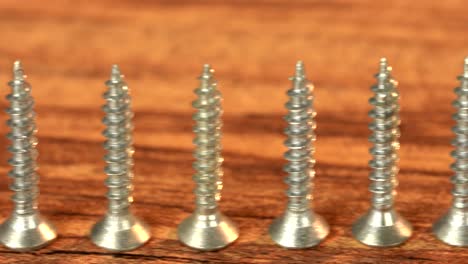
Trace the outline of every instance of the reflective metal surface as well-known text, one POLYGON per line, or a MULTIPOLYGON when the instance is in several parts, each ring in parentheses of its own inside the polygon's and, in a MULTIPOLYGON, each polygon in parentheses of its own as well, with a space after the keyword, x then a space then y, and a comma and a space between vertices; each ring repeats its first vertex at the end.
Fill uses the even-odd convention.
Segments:
POLYGON ((217 250, 225 247, 233 242, 238 238, 239 234, 237 226, 228 218, 219 212, 215 212, 210 214, 196 212, 188 218, 187 218, 178 226, 178 236, 181 242, 190 247, 200 250, 217 250))
POLYGON ((391 67, 389 67, 385 58, 382 58, 380 62, 380 68, 379 72, 376 76, 378 83, 371 88, 375 95, 369 100, 373 108, 368 115, 373 119, 369 126, 372 132, 369 140, 373 145, 369 151, 373 158, 369 163, 371 170, 369 178, 371 182, 369 189, 372 194, 371 207, 367 213, 354 223, 352 229, 352 233, 355 238, 362 243, 370 246, 383 247, 396 246, 406 241, 412 234, 412 225, 394 210, 394 198, 396 194, 395 188, 398 184, 397 178, 398 168, 398 160, 399 138, 400 134, 399 127, 400 122, 399 113, 399 94, 396 88, 397 82, 391 77, 391 67))
POLYGON ((221 119, 222 110, 221 103, 222 98, 213 75, 213 71, 209 65, 204 65, 203 73, 200 77, 200 87, 195 90, 197 98, 193 103, 193 107, 197 110, 193 116, 195 123, 194 131, 196 136, 193 142, 196 146, 194 154, 196 160, 193 165, 195 172, 193 179, 196 183, 195 194, 196 209, 194 213, 180 224, 178 228, 178 237, 181 242, 190 247, 200 250, 216 250, 225 247, 236 240, 239 235, 237 227, 233 222, 219 212, 218 207, 218 202, 221 197, 221 191, 223 186, 222 175, 223 177, 222 166, 223 159, 221 155, 221 128, 222 124, 221 119))
POLYGON ((387 211, 377 210, 371 210, 353 224, 352 231, 353 236, 362 243, 370 246, 381 247, 388 247, 400 245, 406 241, 412 234, 412 225, 408 222, 396 212, 392 209, 387 211))
POLYGON ((11 142, 8 150, 13 154, 8 163, 14 168, 8 174, 13 180, 10 188, 14 193, 12 198, 14 205, 13 211, 9 218, 0 226, 0 242, 11 249, 23 251, 28 250, 33 250, 45 246, 55 239, 57 235, 54 226, 43 217, 39 213, 37 205, 37 197, 39 193, 38 183, 39 177, 36 172, 36 167, 37 150, 36 152, 37 138, 35 137, 36 129, 33 107, 34 103, 31 93, 31 87, 25 79, 26 78, 20 62, 16 61, 13 67, 13 80, 8 83, 13 90, 7 97, 10 103, 10 107, 6 110, 10 117, 7 123, 11 130, 7 136, 11 142))
POLYGON ((121 215, 113 215, 109 214, 92 227, 91 234, 92 241, 97 245, 103 248, 113 251, 125 251, 134 249, 146 243, 150 238, 150 228, 143 222, 131 214, 121 215))
POLYGON ((0 227, 0 241, 9 248, 20 251, 32 250, 40 248, 45 246, 52 242, 57 236, 55 229, 55 227, 38 213, 28 215, 20 215, 14 214, 3 223, 0 227))
POLYGON ((316 126, 314 121, 315 113, 313 106, 313 97, 312 93, 313 87, 307 80, 303 63, 300 60, 296 65, 296 70, 295 75, 291 78, 293 87, 288 92, 289 100, 286 105, 288 112, 285 118, 288 124, 285 132, 288 137, 284 144, 288 149, 284 156, 288 163, 283 169, 288 175, 286 182, 289 187, 287 191, 288 203, 285 213, 274 221, 269 228, 270 237, 278 244, 284 247, 291 248, 304 248, 311 247, 321 242, 329 234, 329 227, 324 219, 312 211, 310 201, 312 196, 311 191, 312 180, 314 176, 313 166, 315 162, 313 155, 315 150, 313 144, 315 140, 314 130, 316 126))
POLYGON ((269 229, 269 233, 272 239, 278 244, 287 248, 306 248, 314 246, 320 243, 329 233, 329 227, 326 221, 319 215, 315 214, 312 211, 308 210, 303 212, 297 212, 287 211, 282 217, 275 219, 269 229))
POLYGON ((106 138, 104 146, 107 152, 105 156, 105 160, 107 164, 105 171, 107 175, 106 184, 108 188, 107 198, 109 203, 106 215, 103 219, 94 225, 91 231, 91 239, 97 245, 103 248, 114 251, 127 251, 138 247, 147 242, 150 238, 150 227, 131 214, 130 205, 133 200, 132 195, 133 187, 132 183, 133 175, 133 155, 134 151, 133 146, 132 131, 133 127, 132 120, 133 114, 131 108, 131 99, 129 93, 129 89, 123 78, 117 65, 112 66, 111 79, 105 83, 109 89, 104 95, 106 102, 103 108, 106 114, 103 123, 107 126, 103 133, 106 138))

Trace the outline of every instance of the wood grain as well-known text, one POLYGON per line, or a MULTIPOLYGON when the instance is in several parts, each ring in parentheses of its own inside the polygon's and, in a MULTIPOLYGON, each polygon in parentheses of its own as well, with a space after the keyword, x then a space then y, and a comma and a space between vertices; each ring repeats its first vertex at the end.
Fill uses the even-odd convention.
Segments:
MULTIPOLYGON (((9 81, 12 61, 21 58, 33 87, 38 117, 41 187, 40 208, 57 225, 60 235, 56 242, 37 252, 19 253, 0 248, 0 263, 13 263, 232 263, 464 263, 468 253, 465 249, 450 247, 439 242, 430 233, 431 225, 450 205, 450 162, 453 88, 457 85, 456 77, 461 71, 468 41, 468 6, 461 0, 431 1, 368 1, 245 0, 65 1, 1 0, 0 5, 0 82, 9 81), (351 238, 350 225, 368 206, 368 118, 370 87, 380 56, 387 56, 400 85, 402 110, 401 167, 397 209, 414 224, 414 236, 404 246, 388 249, 376 249, 363 246, 351 238), (318 247, 305 250, 286 250, 273 244, 265 233, 272 219, 281 213, 285 205, 282 165, 285 92, 297 58, 305 61, 309 77, 315 83, 317 119, 315 209, 325 217, 332 227, 330 236, 318 247), (233 246, 218 252, 201 253, 182 246, 176 239, 176 225, 193 210, 191 103, 202 64, 208 62, 214 66, 224 97, 224 125, 225 186, 221 208, 239 224, 242 235, 233 246), (104 83, 114 62, 120 65, 132 90, 135 115, 135 212, 151 224, 154 238, 139 250, 118 254, 110 253, 94 246, 87 237, 90 227, 105 211, 101 111, 104 83)), ((8 153, 0 151, 0 219, 4 219, 11 210, 6 174, 8 153)), ((0 143, 5 151, 7 127, 0 127, 0 143)), ((0 107, 6 108, 6 99, 1 99, 0 107)), ((0 123, 6 121, 6 114, 1 114, 0 123)), ((2 97, 9 92, 3 84, 2 97)))

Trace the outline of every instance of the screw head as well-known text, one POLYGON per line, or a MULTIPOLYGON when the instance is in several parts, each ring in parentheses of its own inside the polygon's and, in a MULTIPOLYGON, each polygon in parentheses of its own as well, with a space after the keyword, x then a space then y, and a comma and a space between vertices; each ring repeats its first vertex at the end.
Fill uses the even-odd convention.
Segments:
POLYGON ((439 219, 433 226, 433 232, 436 237, 440 240, 447 244, 455 246, 468 246, 468 211, 462 209, 456 208, 451 208, 448 212, 439 219))
POLYGON ((10 249, 21 251, 25 251, 37 249, 45 246, 52 242, 57 236, 55 228, 49 221, 36 212, 36 213, 28 215, 21 215, 13 213, 0 227, 0 242, 10 249))
POLYGON ((273 241, 282 246, 288 248, 307 248, 312 247, 320 243, 329 233, 329 226, 323 217, 309 210, 298 212, 287 210, 285 214, 274 220, 269 229, 269 234, 273 241))
POLYGON ((141 220, 129 213, 125 214, 117 215, 108 214, 100 221, 93 226, 91 232, 91 240, 98 246, 113 251, 128 251, 139 247, 146 243, 150 238, 151 235, 149 226, 141 220))
POLYGON ((352 233, 355 238, 362 243, 369 246, 382 247, 388 247, 400 245, 406 241, 412 234, 412 225, 393 209, 385 210, 370 209, 368 213, 363 216, 354 223, 352 229, 352 233))
POLYGON ((196 212, 184 220, 178 227, 178 236, 180 241, 186 245, 192 248, 204 251, 214 251, 225 247, 235 241, 239 237, 239 232, 236 224, 230 220, 230 219, 219 212, 215 212, 210 214, 203 214, 196 212))

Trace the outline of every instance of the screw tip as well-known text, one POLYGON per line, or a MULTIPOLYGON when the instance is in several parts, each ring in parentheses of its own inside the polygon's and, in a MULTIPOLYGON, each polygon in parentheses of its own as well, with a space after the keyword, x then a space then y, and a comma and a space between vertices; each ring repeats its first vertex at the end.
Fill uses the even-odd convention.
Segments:
POLYGON ((15 80, 20 80, 24 79, 24 74, 21 61, 20 60, 16 60, 13 64, 13 75, 15 80))
POLYGON ((388 62, 386 58, 384 57, 383 56, 380 60, 380 73, 383 73, 387 71, 388 67, 388 62))
POLYGON ((296 63, 296 68, 303 68, 304 66, 304 62, 302 60, 298 60, 296 63))
POLYGON ((17 70, 22 68, 22 64, 20 60, 16 60, 13 64, 14 71, 15 70, 17 70))
POLYGON ((466 58, 465 56, 464 63, 464 75, 467 76, 468 76, 468 55, 466 58))
POLYGON ((209 64, 204 64, 203 67, 203 72, 204 74, 208 74, 210 73, 212 69, 211 70, 211 65, 209 64))
POLYGON ((212 74, 214 71, 211 67, 211 65, 209 64, 205 64, 204 63, 203 68, 201 79, 207 79, 211 78, 212 74))
POLYGON ((111 70, 111 74, 110 79, 113 81, 120 81, 122 76, 120 70, 119 66, 117 64, 113 64, 111 70))
POLYGON ((299 60, 298 62, 297 60, 296 67, 296 72, 295 77, 297 78, 301 78, 305 75, 304 71, 305 73, 305 67, 303 61, 299 60))

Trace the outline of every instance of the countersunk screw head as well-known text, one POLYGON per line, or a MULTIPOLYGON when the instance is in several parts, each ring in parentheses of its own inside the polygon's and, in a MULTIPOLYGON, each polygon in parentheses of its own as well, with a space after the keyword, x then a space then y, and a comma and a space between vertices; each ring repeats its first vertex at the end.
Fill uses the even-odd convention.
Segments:
POLYGON ((97 245, 111 251, 128 251, 139 247, 146 243, 150 238, 150 227, 145 223, 130 213, 119 215, 107 214, 104 218, 94 225, 91 231, 91 240, 97 245))
POLYGON ((218 211, 214 212, 196 212, 184 220, 178 227, 178 236, 181 242, 192 248, 204 251, 213 251, 221 249, 227 246, 236 240, 239 236, 238 232, 237 225, 218 211))
POLYGON ((307 248, 312 247, 320 243, 329 233, 329 226, 324 218, 310 210, 301 212, 297 212, 286 210, 286 212, 280 217, 274 220, 269 229, 269 233, 273 241, 286 248, 307 248))
POLYGON ((0 241, 6 246, 11 249, 19 251, 26 251, 38 249, 48 245, 57 237, 55 227, 46 219, 38 213, 27 215, 20 215, 15 213, 0 226, 0 241))
POLYGON ((382 247, 390 247, 399 245, 403 243, 411 236, 412 230, 411 224, 407 221, 393 209, 389 210, 380 210, 372 209, 354 223, 352 229, 352 233, 355 238, 362 243, 369 246, 382 247))

